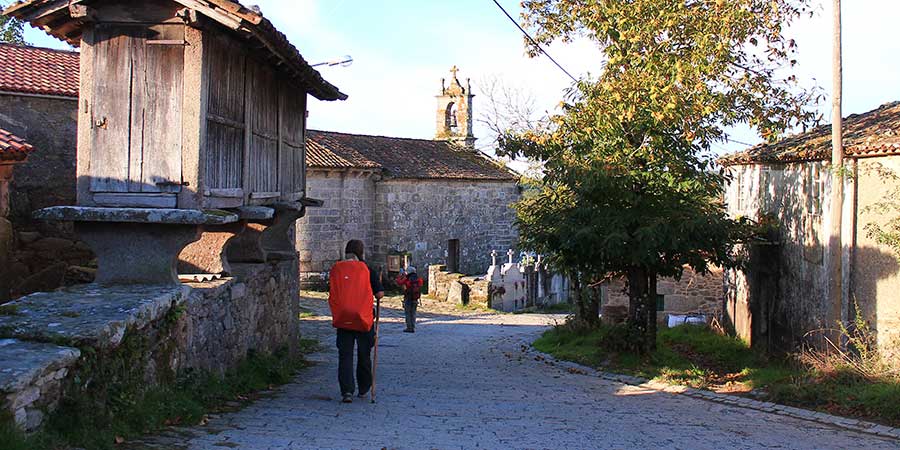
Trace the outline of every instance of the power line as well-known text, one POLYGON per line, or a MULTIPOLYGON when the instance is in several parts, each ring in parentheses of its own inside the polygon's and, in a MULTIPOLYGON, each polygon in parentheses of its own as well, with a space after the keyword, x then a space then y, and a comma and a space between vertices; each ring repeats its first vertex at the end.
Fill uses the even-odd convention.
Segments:
POLYGON ((505 9, 497 0, 492 0, 496 5, 523 34, 535 47, 549 59, 574 82, 579 81, 573 76, 562 66, 533 38, 530 35, 505 9))

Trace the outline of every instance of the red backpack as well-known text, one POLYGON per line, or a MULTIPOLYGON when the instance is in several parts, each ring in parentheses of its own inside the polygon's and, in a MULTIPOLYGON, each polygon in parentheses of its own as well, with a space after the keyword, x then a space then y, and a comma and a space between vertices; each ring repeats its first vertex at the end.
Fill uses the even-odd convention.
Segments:
POLYGON ((333 318, 333 327, 343 329, 366 332, 371 329, 374 321, 373 310, 373 294, 370 282, 370 273, 365 263, 360 261, 340 261, 333 266, 329 274, 330 284, 329 304, 333 318))
POLYGON ((418 301, 421 297, 421 293, 420 282, 417 274, 412 272, 407 278, 409 284, 405 291, 404 295, 405 299, 418 301))

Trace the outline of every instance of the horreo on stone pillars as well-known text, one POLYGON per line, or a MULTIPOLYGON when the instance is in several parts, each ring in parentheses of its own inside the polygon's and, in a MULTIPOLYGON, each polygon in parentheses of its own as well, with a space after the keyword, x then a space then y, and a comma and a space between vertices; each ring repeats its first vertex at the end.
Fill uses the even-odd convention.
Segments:
MULTIPOLYGON (((238 240, 242 249, 257 250, 256 259, 292 257, 286 250, 287 231, 306 208, 320 204, 306 197, 305 139, 307 94, 326 101, 348 98, 324 79, 259 11, 228 0, 133 0, 124 8, 114 0, 24 0, 10 6, 4 13, 27 22, 72 45, 81 47, 77 166, 77 206, 50 208, 36 212, 38 218, 76 222, 76 231, 99 255, 98 283, 178 283, 176 268, 180 254, 182 271, 228 273, 228 245, 238 240)), ((234 251, 239 260, 248 252, 234 251)))

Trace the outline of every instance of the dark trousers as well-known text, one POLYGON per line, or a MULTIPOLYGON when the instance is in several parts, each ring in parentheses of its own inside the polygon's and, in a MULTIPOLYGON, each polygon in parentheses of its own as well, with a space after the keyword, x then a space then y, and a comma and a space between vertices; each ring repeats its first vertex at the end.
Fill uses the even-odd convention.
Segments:
POLYGON ((336 342, 339 354, 338 378, 342 394, 352 394, 355 387, 353 369, 353 360, 354 344, 356 345, 357 351, 356 381, 360 393, 368 392, 372 385, 372 373, 371 350, 374 344, 374 328, 368 332, 363 332, 341 329, 337 329, 336 342))
POLYGON ((408 299, 404 299, 403 305, 405 316, 406 330, 415 330, 416 315, 418 304, 418 300, 408 299))

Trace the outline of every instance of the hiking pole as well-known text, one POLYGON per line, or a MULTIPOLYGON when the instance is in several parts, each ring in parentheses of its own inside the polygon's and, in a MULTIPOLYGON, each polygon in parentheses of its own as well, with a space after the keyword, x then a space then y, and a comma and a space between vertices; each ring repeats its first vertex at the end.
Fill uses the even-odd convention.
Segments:
POLYGON ((376 304, 375 325, 374 350, 373 375, 371 394, 371 403, 375 403, 377 373, 378 355, 379 330, 380 314, 380 299, 376 299, 376 304))

